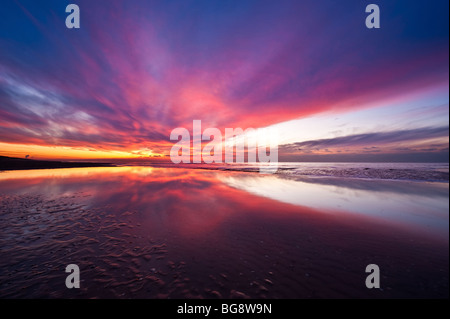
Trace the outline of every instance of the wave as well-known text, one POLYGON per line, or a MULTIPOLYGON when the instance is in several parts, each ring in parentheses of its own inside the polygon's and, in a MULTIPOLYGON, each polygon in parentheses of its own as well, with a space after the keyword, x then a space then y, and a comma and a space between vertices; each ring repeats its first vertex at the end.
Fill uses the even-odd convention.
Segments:
MULTIPOLYGON (((149 163, 144 166, 163 167, 174 167, 209 170, 231 171, 254 172, 260 172, 261 168, 268 167, 272 168, 277 167, 275 174, 294 177, 326 177, 345 178, 368 179, 395 180, 425 181, 434 182, 449 182, 449 163, 267 163, 233 163, 227 164, 223 163, 219 164, 184 164, 162 163, 149 163)), ((125 165, 133 165, 133 163, 129 163, 125 165)), ((137 165, 141 166, 144 164, 140 163, 137 165)))

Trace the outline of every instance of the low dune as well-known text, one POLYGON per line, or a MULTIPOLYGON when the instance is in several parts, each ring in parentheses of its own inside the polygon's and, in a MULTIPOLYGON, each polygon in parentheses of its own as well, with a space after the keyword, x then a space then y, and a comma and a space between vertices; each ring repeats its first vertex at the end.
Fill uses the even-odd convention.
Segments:
POLYGON ((15 170, 38 169, 43 169, 66 168, 93 167, 108 167, 115 166, 114 164, 106 163, 79 162, 46 161, 38 160, 16 158, 3 156, 0 156, 0 171, 5 170, 15 170))

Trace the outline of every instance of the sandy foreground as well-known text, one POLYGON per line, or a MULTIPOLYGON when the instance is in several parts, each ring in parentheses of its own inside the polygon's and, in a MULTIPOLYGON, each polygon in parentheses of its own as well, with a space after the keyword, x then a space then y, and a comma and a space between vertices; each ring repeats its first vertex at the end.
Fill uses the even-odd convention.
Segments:
POLYGON ((0 298, 419 298, 448 298, 448 183, 370 181, 334 179, 295 180, 285 177, 239 172, 221 172, 200 170, 140 167, 116 167, 112 168, 81 168, 2 172, 0 176, 0 298), (65 285, 65 266, 77 263, 81 272, 81 289, 68 289, 65 285), (368 289, 365 285, 367 264, 377 264, 381 271, 381 289, 368 289))

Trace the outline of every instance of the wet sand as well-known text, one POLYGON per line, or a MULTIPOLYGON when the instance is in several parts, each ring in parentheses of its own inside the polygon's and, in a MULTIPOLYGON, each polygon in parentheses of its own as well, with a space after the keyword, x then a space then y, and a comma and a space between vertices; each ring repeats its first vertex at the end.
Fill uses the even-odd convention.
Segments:
POLYGON ((138 167, 118 167, 114 168, 83 168, 2 172, 0 176, 0 298, 448 298, 448 183, 430 183, 418 182, 412 186, 399 182, 320 180, 294 181, 290 178, 239 172, 219 172, 202 170, 138 167), (81 289, 67 289, 65 267, 72 263, 78 264, 81 272, 81 289), (365 267, 373 263, 379 265, 381 272, 381 289, 367 289, 365 267), (379 213, 375 206, 378 198, 384 198, 379 213), (368 193, 380 196, 369 200, 368 193), (409 198, 418 198, 406 207, 409 198))

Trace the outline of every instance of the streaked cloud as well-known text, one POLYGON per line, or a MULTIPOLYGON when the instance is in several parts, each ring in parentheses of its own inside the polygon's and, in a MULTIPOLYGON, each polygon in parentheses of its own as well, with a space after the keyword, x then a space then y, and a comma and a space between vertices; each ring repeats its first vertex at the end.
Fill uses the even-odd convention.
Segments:
MULTIPOLYGON (((436 1, 431 4, 420 1, 408 2, 401 6, 390 1, 379 0, 384 14, 383 27, 375 32, 364 27, 364 6, 358 2, 345 4, 328 1, 179 1, 92 1, 82 0, 77 2, 81 9, 82 20, 80 30, 65 29, 65 2, 53 0, 42 2, 20 0, 2 4, 0 19, 5 27, 0 29, 0 142, 18 154, 22 144, 48 148, 47 156, 55 154, 49 148, 71 148, 74 158, 78 149, 130 156, 167 155, 170 149, 169 135, 172 129, 180 126, 190 128, 194 119, 200 119, 205 127, 230 127, 255 128, 277 125, 285 127, 283 143, 301 143, 342 138, 340 142, 361 146, 361 152, 378 137, 383 142, 403 143, 380 126, 390 121, 391 130, 405 132, 431 127, 444 127, 443 118, 448 118, 448 1, 436 1), (310 133, 294 129, 295 125, 304 124, 309 120, 310 133), (328 122, 323 122, 322 114, 327 114, 328 122)), ((46 157, 45 149, 35 148, 39 156, 46 157)), ((324 146, 325 153, 338 151, 324 146)), ((435 148, 421 144, 421 149, 435 148)))
POLYGON ((365 150, 371 150, 377 147, 373 145, 384 145, 388 143, 409 142, 441 138, 448 141, 449 131, 449 127, 439 127, 437 128, 422 128, 409 130, 386 132, 371 133, 352 135, 329 139, 313 140, 285 145, 281 146, 287 150, 296 150, 311 149, 320 150, 329 148, 372 145, 371 147, 364 147, 365 150))

